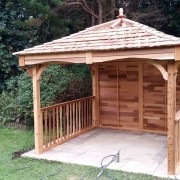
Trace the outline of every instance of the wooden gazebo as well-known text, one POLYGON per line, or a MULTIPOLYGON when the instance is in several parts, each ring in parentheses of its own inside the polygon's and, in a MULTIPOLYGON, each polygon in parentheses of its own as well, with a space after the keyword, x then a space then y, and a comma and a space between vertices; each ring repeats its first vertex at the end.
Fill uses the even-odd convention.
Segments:
POLYGON ((169 174, 174 174, 178 172, 180 160, 180 77, 178 71, 180 59, 180 38, 165 34, 147 26, 127 19, 121 13, 117 19, 103 24, 88 28, 82 31, 63 38, 15 53, 19 56, 19 66, 26 69, 32 77, 33 85, 34 116, 35 134, 35 151, 39 154, 76 136, 97 127, 156 133, 167 134, 168 139, 167 143, 168 149, 168 170, 169 174), (42 73, 49 64, 73 64, 75 63, 86 63, 91 68, 93 83, 93 96, 75 100, 47 107, 41 108, 40 103, 40 78, 42 73))

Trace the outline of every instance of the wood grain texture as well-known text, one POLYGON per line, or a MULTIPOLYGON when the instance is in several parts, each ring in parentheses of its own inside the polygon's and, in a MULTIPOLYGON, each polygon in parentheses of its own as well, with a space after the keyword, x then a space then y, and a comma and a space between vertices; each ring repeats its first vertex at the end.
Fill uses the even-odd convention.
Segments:
POLYGON ((176 46, 175 49, 175 59, 176 61, 180 61, 180 46, 176 46))
MULTIPOLYGON (((113 127, 119 129, 119 128, 128 130, 135 130, 153 132, 162 132, 166 133, 167 129, 166 114, 166 83, 162 76, 161 72, 157 68, 152 65, 142 62, 114 62, 112 63, 103 63, 99 65, 99 122, 100 120, 99 126, 108 127, 113 127)), ((167 69, 165 62, 160 62, 165 69, 167 69)))
POLYGON ((177 161, 177 156, 176 154, 178 150, 177 141, 177 128, 175 124, 175 120, 176 104, 176 79, 174 69, 174 64, 173 62, 169 62, 168 65, 168 84, 167 91, 168 89, 167 100, 167 111, 168 129, 168 173, 171 174, 175 174, 176 165, 177 161), (176 148, 176 152, 175 150, 176 148))
POLYGON ((180 116, 180 68, 176 69, 177 67, 176 65, 175 70, 176 73, 177 71, 176 80, 176 109, 175 120, 178 120, 175 123, 175 160, 176 166, 175 164, 176 169, 176 173, 179 173, 180 171, 180 120, 179 122, 180 116))
POLYGON ((20 57, 19 55, 19 65, 20 67, 24 67, 25 65, 25 56, 21 55, 20 57))
POLYGON ((42 122, 42 115, 40 111, 40 83, 37 77, 38 72, 39 68, 39 66, 38 65, 34 65, 32 68, 32 72, 33 90, 33 100, 34 116, 34 123, 35 139, 35 150, 37 154, 41 154, 42 153, 43 145, 43 132, 42 127, 43 129, 42 122))
POLYGON ((41 119, 43 123, 42 128, 43 126, 42 136, 40 140, 44 142, 40 143, 42 144, 41 148, 42 148, 40 153, 41 153, 49 149, 70 139, 75 137, 83 132, 85 132, 90 129, 93 128, 92 103, 94 98, 95 97, 91 96, 89 97, 83 98, 51 106, 45 108, 41 108, 41 115, 42 113, 41 119))
MULTIPOLYGON (((144 91, 143 100, 143 109, 144 119, 143 128, 146 129, 158 130, 165 131, 167 126, 166 121, 166 87, 166 82, 163 78, 162 75, 158 69, 152 65, 151 65, 144 63, 143 68, 143 93, 144 91)), ((164 65, 165 69, 167 69, 166 64, 167 63, 162 63, 160 64, 164 65)))

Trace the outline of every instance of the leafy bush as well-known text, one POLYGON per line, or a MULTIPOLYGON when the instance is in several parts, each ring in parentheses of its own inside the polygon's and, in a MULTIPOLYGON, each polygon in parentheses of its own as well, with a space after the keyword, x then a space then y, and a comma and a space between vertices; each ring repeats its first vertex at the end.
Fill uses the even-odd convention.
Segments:
POLYGON ((0 96, 0 122, 4 123, 6 122, 15 121, 19 120, 19 115, 20 115, 17 101, 13 92, 2 92, 2 94, 0 96))
MULTIPOLYGON (((62 93, 66 88, 68 83, 68 81, 71 77, 71 76, 66 69, 62 68, 62 66, 53 65, 48 67, 46 71, 43 72, 40 83, 41 97, 41 105, 42 107, 50 105, 54 103, 55 98, 58 93, 62 93)), ((33 123, 32 118, 33 120, 33 100, 32 85, 32 81, 30 76, 25 72, 19 77, 18 81, 18 85, 17 98, 22 118, 23 118, 23 122, 26 124, 32 125, 33 123)))
MULTIPOLYGON (((86 96, 91 95, 91 81, 90 74, 88 70, 87 66, 83 65, 67 66, 51 65, 43 72, 40 83, 41 97, 41 107, 52 105, 52 104, 83 97, 86 96)), ((32 82, 32 78, 25 72, 18 77, 14 77, 10 79, 6 82, 7 86, 8 92, 5 92, 1 95, 4 100, 0 109, 1 112, 0 117, 1 117, 0 121, 13 121, 18 119, 21 123, 29 125, 33 125, 33 103, 32 82)))

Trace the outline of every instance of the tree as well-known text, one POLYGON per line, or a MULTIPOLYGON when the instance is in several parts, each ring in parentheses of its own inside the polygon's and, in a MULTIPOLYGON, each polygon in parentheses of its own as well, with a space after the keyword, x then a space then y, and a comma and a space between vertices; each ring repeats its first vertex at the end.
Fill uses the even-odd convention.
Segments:
POLYGON ((49 41, 56 38, 64 36, 69 34, 68 28, 66 28, 66 24, 58 18, 56 14, 51 11, 51 7, 54 7, 55 3, 60 3, 59 0, 44 1, 34 0, 4 0, 0 2, 0 12, 1 10, 0 17, 0 57, 1 61, 0 66, 0 91, 6 89, 6 81, 12 76, 17 76, 23 71, 18 69, 18 62, 16 57, 11 54, 14 52, 19 51, 25 48, 31 47, 35 45, 49 41))
POLYGON ((36 27, 31 25, 28 20, 29 20, 29 16, 27 15, 26 11, 20 2, 20 1, 16 0, 10 1, 11 0, 7 1, 1 1, 0 4, 0 11, 1 9, 0 18, 0 57, 1 61, 0 66, 0 90, 4 89, 5 87, 5 82, 9 77, 18 75, 19 71, 17 65, 17 58, 11 54, 13 53, 11 52, 18 51, 32 45, 36 43, 37 37, 35 36, 37 28, 36 27))
POLYGON ((176 0, 135 0, 137 1, 131 0, 65 0, 56 6, 51 10, 58 14, 63 12, 64 16, 72 18, 75 14, 78 20, 79 18, 83 22, 85 27, 103 23, 104 22, 114 19, 117 14, 118 16, 118 9, 123 6, 125 14, 128 18, 150 26, 162 31, 170 33, 170 34, 179 35, 180 18, 180 1, 176 0))

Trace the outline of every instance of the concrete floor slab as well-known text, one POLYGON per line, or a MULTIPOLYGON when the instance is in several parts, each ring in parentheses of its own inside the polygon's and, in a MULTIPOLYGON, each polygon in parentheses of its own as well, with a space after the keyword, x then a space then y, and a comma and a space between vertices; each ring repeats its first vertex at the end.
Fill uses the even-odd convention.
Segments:
POLYGON ((40 155, 35 154, 35 151, 33 150, 22 155, 24 157, 29 157, 63 162, 100 167, 101 160, 108 155, 115 154, 120 150, 120 163, 114 162, 107 168, 121 170, 130 172, 150 174, 163 177, 168 177, 167 172, 167 138, 165 135, 161 135, 148 133, 141 133, 126 131, 115 130, 105 129, 95 129, 73 139, 46 152, 40 155))

